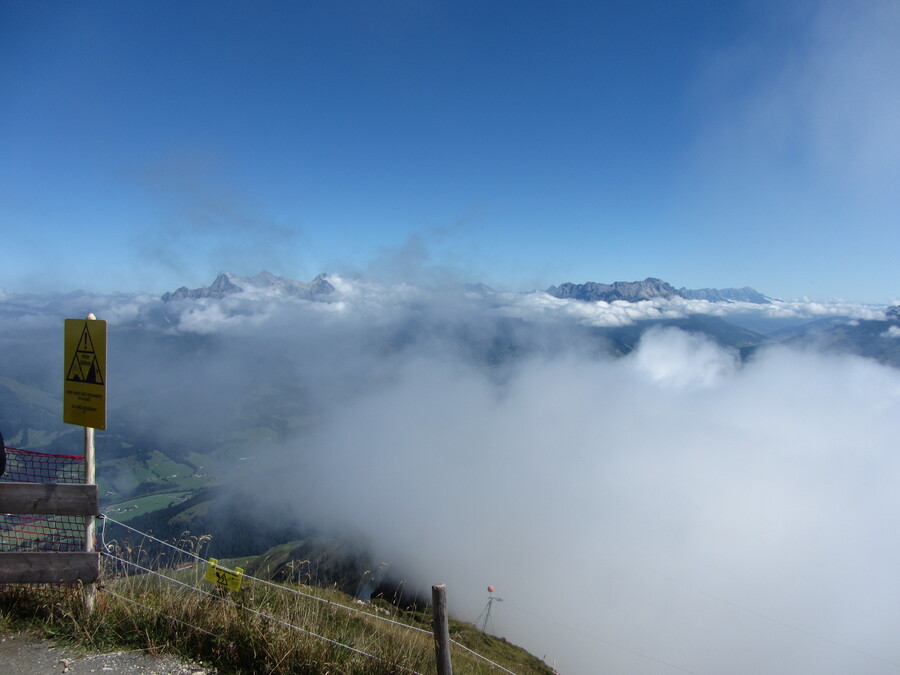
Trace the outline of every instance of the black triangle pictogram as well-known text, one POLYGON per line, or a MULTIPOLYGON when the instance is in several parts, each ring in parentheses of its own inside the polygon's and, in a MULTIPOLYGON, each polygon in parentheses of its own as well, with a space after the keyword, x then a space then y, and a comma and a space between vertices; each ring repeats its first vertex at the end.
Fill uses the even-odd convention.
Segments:
POLYGON ((66 381, 81 382, 100 385, 104 385, 104 379, 94 348, 87 325, 85 324, 76 352, 70 365, 66 377, 66 381))
POLYGON ((66 381, 83 382, 84 378, 81 368, 78 354, 76 353, 68 370, 66 377, 66 381))
POLYGON ((85 382, 91 383, 99 385, 104 385, 103 376, 98 362, 95 355, 91 361, 89 369, 85 377, 85 382))

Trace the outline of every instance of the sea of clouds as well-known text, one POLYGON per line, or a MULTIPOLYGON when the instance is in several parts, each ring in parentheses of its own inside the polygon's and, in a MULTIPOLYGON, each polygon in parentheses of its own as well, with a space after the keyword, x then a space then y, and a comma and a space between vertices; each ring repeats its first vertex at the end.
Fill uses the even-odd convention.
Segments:
POLYGON ((280 391, 283 410, 315 418, 264 448, 249 448, 241 472, 275 502, 294 505, 298 521, 367 540, 376 562, 388 562, 393 576, 426 593, 432 583, 447 583, 451 613, 472 622, 483 616, 489 583, 497 588, 489 630, 527 648, 564 673, 892 673, 900 669, 895 627, 900 619, 900 543, 895 536, 900 520, 900 457, 900 371, 862 358, 772 345, 745 359, 701 335, 659 326, 644 333, 633 353, 614 359, 580 328, 623 325, 703 313, 729 318, 753 316, 799 321, 831 316, 883 319, 884 307, 797 302, 715 304, 681 299, 638 303, 583 303, 535 293, 515 294, 380 285, 331 277, 336 293, 323 303, 256 290, 218 300, 163 302, 146 296, 3 297, 3 348, 58 363, 63 319, 93 313, 110 321, 109 385, 119 403, 111 413, 122 419, 149 413, 160 419, 160 442, 185 442, 257 414, 262 391, 280 391), (502 358, 485 358, 499 345, 502 358))
POLYGON ((427 358, 406 362, 394 380, 334 410, 309 444, 314 449, 284 481, 309 517, 366 532, 379 555, 420 585, 447 582, 453 611, 473 620, 483 608, 489 583, 505 601, 492 612, 495 630, 568 672, 893 673, 900 658, 891 629, 898 617, 900 546, 891 535, 900 520, 900 499, 895 490, 900 464, 895 448, 900 426, 900 372, 859 359, 771 349, 741 368, 733 354, 701 338, 675 330, 646 333, 637 351, 617 361, 587 361, 572 355, 526 362, 501 386, 476 370, 427 358))

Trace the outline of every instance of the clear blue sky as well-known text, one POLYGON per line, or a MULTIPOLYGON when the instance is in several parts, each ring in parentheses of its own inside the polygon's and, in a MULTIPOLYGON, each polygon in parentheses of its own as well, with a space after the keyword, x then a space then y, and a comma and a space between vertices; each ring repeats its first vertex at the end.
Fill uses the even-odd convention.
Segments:
POLYGON ((0 289, 166 290, 207 284, 219 270, 251 275, 261 269, 303 280, 323 271, 395 277, 450 273, 512 291, 565 282, 632 280, 654 275, 687 287, 752 285, 773 296, 889 301, 900 296, 900 5, 896 2, 737 2, 713 1, 555 2, 459 0, 272 2, 51 2, 8 0, 0 4, 0 289))

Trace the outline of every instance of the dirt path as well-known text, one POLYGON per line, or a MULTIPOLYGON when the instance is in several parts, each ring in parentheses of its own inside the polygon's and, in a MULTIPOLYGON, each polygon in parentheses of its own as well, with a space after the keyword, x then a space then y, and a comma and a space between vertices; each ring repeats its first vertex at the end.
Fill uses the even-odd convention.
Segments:
POLYGON ((63 673, 82 675, 93 673, 111 673, 130 675, 214 675, 215 671, 174 656, 155 657, 139 651, 100 653, 89 653, 70 647, 62 646, 29 633, 0 630, 0 672, 4 675, 55 675, 63 673))

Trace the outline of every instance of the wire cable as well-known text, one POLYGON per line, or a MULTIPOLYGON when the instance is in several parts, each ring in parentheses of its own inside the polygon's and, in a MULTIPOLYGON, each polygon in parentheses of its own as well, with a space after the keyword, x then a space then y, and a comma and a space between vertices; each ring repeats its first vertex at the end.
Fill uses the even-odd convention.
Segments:
POLYGON ((516 675, 515 673, 498 664, 475 652, 464 645, 452 639, 449 641, 454 645, 455 645, 474 656, 475 656, 483 660, 492 666, 512 675, 516 675))
POLYGON ((109 595, 115 597, 120 600, 153 612, 165 618, 191 628, 196 631, 203 633, 217 640, 222 640, 221 636, 215 634, 182 620, 167 614, 155 608, 143 604, 112 591, 105 587, 102 587, 101 592, 109 595))
POLYGON ((237 609, 245 611, 288 628, 302 633, 336 647, 341 648, 367 658, 381 662, 413 675, 422 675, 422 674, 356 648, 331 639, 282 620, 237 603, 225 597, 221 597, 214 594, 189 585, 128 560, 114 555, 108 551, 104 551, 104 555, 127 565, 134 567, 139 570, 159 577, 192 591, 222 602, 237 609))
MULTIPOLYGON (((433 635, 430 631, 413 626, 357 608, 352 607, 297 590, 292 588, 245 574, 241 575, 245 579, 301 597, 358 614, 412 631, 429 635, 433 635)), ((159 539, 106 516, 103 516, 104 523, 101 529, 101 541, 105 551, 107 546, 105 539, 105 529, 107 520, 158 543, 168 547, 182 554, 207 564, 211 564, 209 560, 159 539)))
MULTIPOLYGON (((359 609, 338 603, 309 594, 278 584, 249 575, 243 574, 243 579, 248 580, 307 599, 313 600, 330 606, 342 609, 371 618, 408 630, 433 637, 433 632, 359 609)), ((106 522, 109 521, 124 528, 189 557, 210 565, 210 561, 194 553, 187 551, 104 515, 102 516, 103 524, 101 530, 101 541, 104 551, 108 552, 106 541, 106 522)), ((492 666, 512 675, 516 674, 485 657, 456 641, 451 639, 451 643, 492 666)), ((193 587, 184 584, 188 589, 193 587)))

